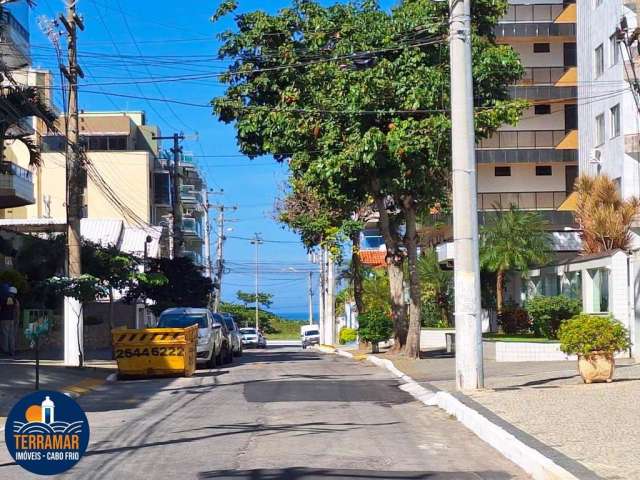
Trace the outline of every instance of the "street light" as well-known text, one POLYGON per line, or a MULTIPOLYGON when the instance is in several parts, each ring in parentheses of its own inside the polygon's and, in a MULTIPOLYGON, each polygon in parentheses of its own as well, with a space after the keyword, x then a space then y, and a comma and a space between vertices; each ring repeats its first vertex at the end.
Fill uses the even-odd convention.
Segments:
POLYGON ((255 261, 255 320, 256 330, 259 331, 259 298, 258 300, 259 290, 259 246, 265 242, 260 238, 260 234, 256 232, 254 239, 250 243, 256 246, 255 261))

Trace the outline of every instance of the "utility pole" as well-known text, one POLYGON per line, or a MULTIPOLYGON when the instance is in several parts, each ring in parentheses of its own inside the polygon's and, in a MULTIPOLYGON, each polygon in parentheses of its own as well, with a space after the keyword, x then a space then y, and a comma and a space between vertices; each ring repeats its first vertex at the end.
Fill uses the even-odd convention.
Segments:
POLYGON ((255 326, 256 330, 259 330, 259 266, 259 246, 265 242, 260 238, 259 233, 255 233, 255 236, 253 240, 251 240, 251 244, 255 244, 256 248, 255 257, 255 326))
POLYGON ((215 292, 213 308, 214 312, 218 312, 221 299, 221 284, 224 271, 223 249, 224 243, 226 239, 224 226, 225 222, 225 209, 237 211, 238 206, 229 207, 222 205, 215 205, 210 207, 218 210, 217 227, 216 265, 216 268, 214 278, 214 288, 215 292))
POLYGON ((312 272, 308 272, 308 314, 309 325, 313 325, 313 289, 312 285, 313 279, 313 274, 312 272))
POLYGON ((325 344, 332 345, 336 343, 335 312, 335 266, 329 250, 325 248, 325 268, 326 276, 325 287, 326 291, 325 298, 326 303, 325 310, 325 344))
POLYGON ((480 293, 479 258, 477 211, 475 140, 473 112, 473 95, 470 16, 470 0, 450 0, 450 40, 451 95, 452 145, 453 195, 455 310, 456 340, 456 385, 459 390, 474 390, 484 387, 480 293))
MULTIPOLYGON (((68 112, 66 120, 66 134, 67 138, 66 155, 66 182, 67 250, 66 268, 68 277, 77 278, 81 276, 81 231, 80 227, 83 208, 84 192, 87 180, 85 168, 81 155, 79 128, 78 89, 78 77, 84 78, 84 74, 77 62, 77 29, 84 30, 83 20, 76 13, 76 2, 69 2, 66 15, 60 15, 60 20, 67 32, 68 43, 67 47, 68 61, 68 67, 60 67, 69 84, 68 99, 68 112)), ((66 297, 64 301, 64 362, 66 366, 83 366, 83 319, 82 304, 74 299, 66 297)))
POLYGON ((173 147, 171 151, 173 154, 173 166, 172 175, 173 179, 172 192, 172 215, 173 219, 172 223, 173 249, 173 258, 177 258, 183 255, 184 240, 182 230, 183 209, 181 199, 181 183, 182 178, 179 170, 180 156, 183 150, 179 143, 186 138, 183 133, 175 133, 171 136, 153 136, 153 140, 173 140, 173 147))

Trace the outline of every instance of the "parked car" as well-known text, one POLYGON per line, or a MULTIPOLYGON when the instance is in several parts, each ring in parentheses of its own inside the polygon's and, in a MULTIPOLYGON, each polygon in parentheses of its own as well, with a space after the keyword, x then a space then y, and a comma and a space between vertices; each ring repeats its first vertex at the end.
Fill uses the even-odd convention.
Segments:
POLYGON ((302 325, 301 328, 301 343, 303 350, 310 346, 315 345, 320 343, 320 334, 318 325, 302 325))
POLYGON ((242 356, 243 352, 242 336, 236 323, 234 318, 231 314, 227 313, 221 313, 223 318, 226 326, 229 331, 230 341, 232 353, 235 356, 242 356))
POLYGON ((222 341, 222 349, 219 353, 218 364, 220 365, 234 362, 233 361, 232 342, 230 331, 227 326, 224 318, 222 314, 216 313, 212 313, 213 318, 221 325, 222 341))
POLYGON ((219 319, 215 319, 209 310, 205 308, 196 308, 183 307, 167 309, 161 313, 158 323, 158 328, 185 328, 197 324, 198 326, 198 335, 196 349, 196 358, 197 362, 205 362, 208 368, 214 368, 219 362, 220 358, 224 356, 223 352, 225 348, 222 327, 223 326, 219 319))
POLYGON ((241 328, 240 332, 242 335, 242 342, 244 347, 251 348, 266 348, 267 344, 265 338, 260 331, 255 328, 251 327, 241 328))

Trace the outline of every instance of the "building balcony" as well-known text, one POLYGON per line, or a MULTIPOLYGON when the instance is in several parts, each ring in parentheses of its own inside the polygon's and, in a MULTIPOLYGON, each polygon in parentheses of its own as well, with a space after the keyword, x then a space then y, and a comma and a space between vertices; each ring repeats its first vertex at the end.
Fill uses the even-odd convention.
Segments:
POLYGON ((195 265, 199 266, 203 266, 203 256, 199 253, 190 250, 186 250, 184 253, 184 257, 189 258, 195 265))
POLYGON ((16 18, 11 12, 4 7, 0 15, 0 53, 2 53, 3 61, 9 69, 16 69, 24 67, 30 64, 30 40, 28 31, 16 18))
POLYGON ((553 86, 557 87, 568 86, 576 86, 577 75, 577 71, 576 67, 571 67, 559 66, 557 67, 524 67, 525 72, 523 76, 514 86, 553 86))
POLYGON ((525 23, 511 22, 500 22, 494 29, 494 35, 504 42, 504 38, 516 38, 520 39, 529 38, 536 39, 550 37, 575 38, 576 32, 576 24, 564 23, 559 24, 548 21, 546 22, 529 22, 525 23))
POLYGON ((566 199, 568 195, 565 191, 550 191, 542 192, 539 191, 535 192, 496 192, 478 193, 478 211, 492 211, 509 209, 511 205, 523 210, 556 210, 566 199))
POLYGON ((567 103, 575 103, 577 96, 577 86, 535 85, 514 85, 507 88, 511 98, 527 100, 566 100, 567 103))
POLYGON ((200 223, 197 219, 190 217, 183 217, 182 222, 182 232, 185 237, 189 237, 191 239, 203 239, 203 232, 202 227, 200 223))
POLYGON ((203 197, 201 192, 196 189, 194 185, 182 185, 180 189, 180 198, 183 204, 187 206, 199 205, 203 205, 203 197))
POLYGON ((0 163, 0 208, 10 208, 19 207, 35 203, 33 181, 31 172, 10 162, 4 161, 0 163))
POLYGON ((562 150, 550 148, 545 149, 496 149, 498 150, 485 149, 476 151, 476 162, 480 164, 491 164, 540 163, 577 163, 578 159, 578 150, 562 150))

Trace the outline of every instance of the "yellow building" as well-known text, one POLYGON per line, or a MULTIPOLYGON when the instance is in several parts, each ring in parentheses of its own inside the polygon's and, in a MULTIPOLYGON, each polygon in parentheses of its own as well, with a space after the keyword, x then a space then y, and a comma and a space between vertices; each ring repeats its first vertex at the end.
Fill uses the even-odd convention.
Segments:
MULTIPOLYGON (((146 125, 144 112, 93 112, 80 114, 80 128, 89 164, 85 202, 85 217, 93 219, 120 219, 129 225, 140 226, 154 223, 153 207, 154 169, 159 151, 158 142, 152 138, 159 133, 157 127, 146 125)), ((29 205, 4 210, 2 217, 8 219, 28 219, 47 218, 62 219, 66 218, 65 161, 65 141, 62 136, 51 134, 42 138, 42 166, 33 171, 34 203, 29 205)), ((62 120, 57 127, 64 132, 62 120)))

